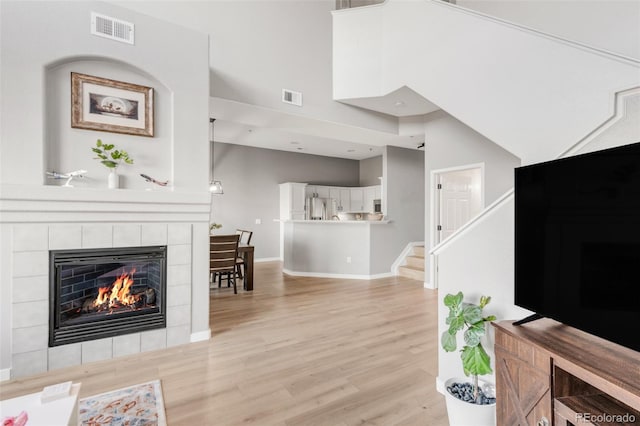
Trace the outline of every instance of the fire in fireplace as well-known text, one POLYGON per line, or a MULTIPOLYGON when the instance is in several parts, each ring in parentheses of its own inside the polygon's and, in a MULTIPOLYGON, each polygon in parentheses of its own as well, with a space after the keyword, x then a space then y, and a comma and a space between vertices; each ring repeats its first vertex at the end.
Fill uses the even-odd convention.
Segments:
POLYGON ((158 328, 165 328, 166 322, 166 246, 105 249, 61 250, 50 251, 50 282, 51 294, 49 346, 53 346, 114 336, 158 328))

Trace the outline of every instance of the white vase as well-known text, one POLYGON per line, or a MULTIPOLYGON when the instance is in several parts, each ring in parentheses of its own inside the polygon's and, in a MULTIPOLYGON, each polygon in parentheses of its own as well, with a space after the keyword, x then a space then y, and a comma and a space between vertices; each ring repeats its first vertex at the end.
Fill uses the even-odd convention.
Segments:
MULTIPOLYGON (((484 405, 480 405, 463 401, 453 395, 446 389, 454 383, 462 383, 469 382, 469 378, 451 378, 445 382, 445 399, 450 426, 467 426, 471 425, 478 426, 492 426, 496 425, 496 404, 484 405)), ((479 386, 482 387, 489 383, 479 380, 479 386)))
POLYGON ((108 188, 111 189, 115 189, 119 188, 119 176, 116 169, 114 168, 113 170, 112 168, 108 176, 108 188))

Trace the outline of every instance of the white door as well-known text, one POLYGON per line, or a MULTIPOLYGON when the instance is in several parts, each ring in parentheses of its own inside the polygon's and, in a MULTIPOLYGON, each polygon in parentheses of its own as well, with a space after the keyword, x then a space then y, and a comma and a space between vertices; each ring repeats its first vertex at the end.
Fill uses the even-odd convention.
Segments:
POLYGON ((473 168, 464 170, 454 171, 438 174, 437 187, 438 219, 436 223, 436 244, 447 238, 482 210, 481 172, 481 168, 473 168))

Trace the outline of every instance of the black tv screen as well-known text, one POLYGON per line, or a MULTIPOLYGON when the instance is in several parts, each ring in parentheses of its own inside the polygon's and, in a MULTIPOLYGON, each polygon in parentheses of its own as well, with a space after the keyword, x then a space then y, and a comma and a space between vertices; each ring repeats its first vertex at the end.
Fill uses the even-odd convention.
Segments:
POLYGON ((539 314, 640 352, 640 212, 640 142, 629 145, 522 167, 515 169, 515 304, 539 314))

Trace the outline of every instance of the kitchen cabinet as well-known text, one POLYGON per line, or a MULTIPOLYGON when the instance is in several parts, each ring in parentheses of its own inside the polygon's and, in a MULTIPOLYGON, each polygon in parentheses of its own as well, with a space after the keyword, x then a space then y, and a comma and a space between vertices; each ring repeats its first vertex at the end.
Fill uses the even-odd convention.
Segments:
POLYGON ((336 200, 336 206, 337 212, 341 212, 344 211, 340 194, 341 188, 337 187, 330 187, 329 190, 329 198, 336 200))
POLYGON ((344 212, 348 211, 350 208, 350 189, 348 188, 340 188, 339 192, 340 196, 340 203, 341 209, 338 211, 344 212))
POLYGON ((364 190, 364 211, 371 213, 375 213, 374 204, 374 200, 381 199, 381 188, 380 184, 375 186, 365 187, 364 190))
MULTIPOLYGON (((374 213, 374 200, 381 199, 381 185, 365 187, 341 187, 318 185, 306 185, 303 190, 303 197, 310 198, 316 197, 334 199, 336 202, 336 208, 337 212, 365 212, 374 213)), ((305 184, 295 184, 299 186, 305 184)), ((293 185, 291 182, 287 185, 293 185)))
POLYGON ((324 198, 330 198, 330 187, 326 186, 316 185, 307 185, 305 192, 306 197, 311 198, 315 197, 324 198))
POLYGON ((349 212, 364 212, 364 192, 363 188, 350 188, 350 207, 349 212))
POLYGON ((305 204, 306 194, 305 192, 307 185, 306 183, 284 183, 280 185, 280 219, 283 220, 292 219, 297 220, 301 220, 305 219, 305 204))

